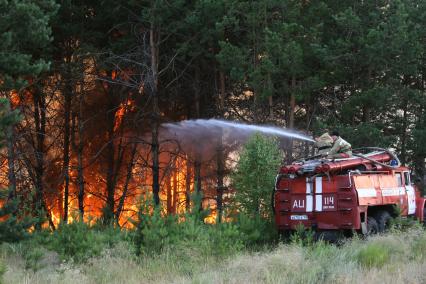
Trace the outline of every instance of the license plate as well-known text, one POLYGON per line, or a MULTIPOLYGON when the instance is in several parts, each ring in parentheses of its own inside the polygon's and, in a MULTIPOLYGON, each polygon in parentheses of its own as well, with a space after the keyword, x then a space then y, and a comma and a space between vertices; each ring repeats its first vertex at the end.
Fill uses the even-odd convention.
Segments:
POLYGON ((306 215, 291 215, 290 218, 292 220, 308 220, 308 216, 306 215))

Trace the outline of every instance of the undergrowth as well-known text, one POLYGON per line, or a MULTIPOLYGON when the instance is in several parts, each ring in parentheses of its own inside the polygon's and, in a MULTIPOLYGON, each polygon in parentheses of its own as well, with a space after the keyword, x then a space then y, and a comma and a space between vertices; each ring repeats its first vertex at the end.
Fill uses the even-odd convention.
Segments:
POLYGON ((357 262, 362 266, 368 268, 377 267, 379 268, 389 262, 390 258, 390 250, 388 246, 381 244, 371 243, 373 244, 368 244, 364 247, 360 249, 356 256, 357 262))
POLYGON ((3 283, 2 278, 3 280, 3 276, 6 271, 6 267, 2 260, 0 258, 0 284, 1 284, 3 283))

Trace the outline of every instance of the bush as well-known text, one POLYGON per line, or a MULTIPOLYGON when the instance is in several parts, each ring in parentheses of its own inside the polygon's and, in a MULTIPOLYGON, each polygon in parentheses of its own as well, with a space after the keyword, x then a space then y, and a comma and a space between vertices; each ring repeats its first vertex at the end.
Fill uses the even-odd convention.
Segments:
POLYGON ((162 217, 157 208, 153 214, 144 216, 135 233, 135 240, 136 250, 138 254, 147 253, 159 253, 168 250, 180 251, 185 253, 189 250, 197 252, 204 255, 222 255, 231 253, 239 250, 243 247, 241 235, 236 225, 229 223, 224 223, 215 225, 205 224, 192 214, 186 214, 182 217, 186 221, 178 222, 177 216, 168 216, 162 217))
POLYGON ((236 221, 236 225, 238 230, 241 234, 244 245, 250 247, 267 244, 276 243, 278 240, 279 235, 273 222, 269 219, 265 219, 258 215, 253 217, 250 217, 243 213, 237 215, 236 221))
POLYGON ((298 224, 295 229, 295 231, 291 234, 290 239, 291 242, 298 245, 311 247, 314 243, 314 236, 315 232, 310 229, 306 229, 303 224, 298 224))
POLYGON ((23 252, 23 256, 25 260, 25 265, 26 269, 31 269, 35 271, 44 268, 44 265, 41 260, 48 251, 43 247, 41 246, 36 246, 28 249, 23 252))
POLYGON ((116 243, 123 239, 124 234, 117 229, 111 227, 107 227, 101 230, 97 228, 91 228, 86 223, 80 222, 74 222, 70 224, 61 224, 55 232, 44 231, 36 232, 30 240, 25 244, 29 249, 26 254, 27 264, 37 260, 44 252, 44 248, 50 250, 57 252, 62 259, 67 260, 72 260, 76 262, 82 262, 93 256, 99 255, 104 248, 112 247, 116 243))
POLYGON ((0 260, 0 284, 3 283, 2 279, 4 274, 6 271, 6 267, 2 260, 0 260))
POLYGON ((386 246, 382 244, 370 243, 361 249, 356 256, 357 262, 362 266, 368 268, 372 268, 374 267, 379 268, 389 262, 390 258, 390 249, 386 246))
POLYGON ((231 223, 222 223, 215 225, 205 224, 203 221, 208 212, 203 211, 199 211, 198 201, 194 201, 194 205, 191 211, 180 216, 174 215, 162 216, 160 207, 153 209, 149 202, 143 202, 139 211, 138 219, 135 223, 137 229, 134 233, 134 242, 136 251, 138 255, 143 254, 160 253, 166 251, 172 250, 177 253, 190 254, 195 253, 206 256, 211 255, 215 256, 231 254, 243 248, 243 238, 236 225, 231 223))
POLYGON ((19 201, 16 197, 8 201, 9 189, 0 189, 0 209, 0 244, 3 242, 16 242, 24 239, 29 236, 28 229, 35 223, 36 219, 25 215, 25 210, 18 209, 18 205, 19 201))
POLYGON ((390 226, 390 230, 394 232, 406 232, 410 230, 415 228, 420 229, 422 226, 419 221, 415 219, 412 217, 402 217, 398 215, 397 217, 391 219, 390 226))

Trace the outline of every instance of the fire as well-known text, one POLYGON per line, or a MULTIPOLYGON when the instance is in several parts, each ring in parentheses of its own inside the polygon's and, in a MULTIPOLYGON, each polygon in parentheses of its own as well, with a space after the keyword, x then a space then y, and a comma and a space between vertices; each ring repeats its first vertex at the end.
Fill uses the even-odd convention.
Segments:
MULTIPOLYGON (((95 82, 94 65, 92 60, 87 60, 87 73, 82 83, 88 90, 76 87, 76 97, 72 107, 70 144, 68 213, 67 222, 71 223, 80 220, 81 204, 84 211, 83 221, 91 225, 102 218, 107 199, 107 184, 113 182, 114 213, 119 227, 132 228, 132 219, 136 219, 140 202, 152 192, 152 161, 149 139, 129 126, 130 118, 136 113, 138 98, 143 92, 143 83, 135 93, 128 93, 126 98, 120 97, 111 103, 111 86, 106 82, 95 82), (79 159, 77 151, 80 138, 84 145, 79 159), (79 130, 80 123, 85 127, 81 138, 79 130), (83 184, 84 194, 79 196, 81 184, 83 184), (113 178, 108 180, 108 174, 113 171, 113 178), (112 132, 112 137, 105 135, 107 131, 112 132), (135 143, 130 137, 138 137, 135 143), (89 94, 82 96, 83 90, 89 94), (112 115, 104 120, 105 115, 112 115), (79 177, 82 181, 79 185, 79 177)), ((40 102, 36 111, 36 94, 34 90, 15 91, 8 94, 12 106, 20 109, 23 119, 16 128, 17 133, 16 152, 20 154, 15 157, 15 169, 17 176, 17 192, 24 200, 31 201, 36 189, 34 171, 39 153, 36 134, 43 128, 37 125, 46 121, 43 145, 42 173, 43 201, 47 212, 45 217, 51 219, 44 225, 57 227, 64 219, 65 186, 63 168, 63 120, 60 115, 63 111, 63 94, 54 87, 60 79, 55 77, 48 80, 45 87, 41 90, 44 101, 40 102)), ((186 152, 178 147, 163 143, 160 147, 160 204, 164 214, 172 214, 181 216, 195 205, 191 198, 196 190, 197 182, 194 158, 195 154, 190 151, 186 152)), ((217 218, 215 172, 214 165, 209 161, 203 161, 198 174, 203 196, 202 207, 212 211, 205 219, 205 223, 215 223, 217 218)), ((0 187, 9 187, 7 149, 3 147, 0 162, 0 187)), ((131 71, 114 71, 109 74, 112 80, 123 79, 130 75, 131 71)), ((149 133, 149 125, 141 125, 144 131, 149 133)), ((107 76, 108 72, 104 71, 101 75, 107 76)))
MULTIPOLYGON (((163 210, 163 214, 174 214, 180 216, 195 204, 190 199, 194 192, 194 171, 190 166, 188 161, 189 157, 184 157, 178 156, 170 160, 168 167, 163 170, 163 183, 161 187, 160 198, 163 210)), ((98 173, 93 176, 93 181, 87 183, 87 192, 84 197, 84 217, 83 221, 91 225, 95 224, 102 216, 102 208, 106 205, 101 197, 99 190, 99 184, 105 182, 103 176, 98 173)), ((136 176, 132 181, 132 192, 126 198, 118 221, 119 227, 131 229, 133 226, 132 220, 136 220, 140 202, 150 191, 152 187, 138 185, 141 180, 136 176)), ((63 220, 64 186, 60 185, 61 196, 56 200, 46 199, 50 220, 56 228, 63 220)), ((76 197, 78 193, 78 188, 74 182, 71 182, 69 187, 68 220, 68 224, 80 220, 78 202, 76 197)), ((203 207, 211 210, 210 215, 205 218, 205 223, 215 224, 217 216, 215 201, 211 199, 203 200, 203 207)), ((74 168, 70 173, 72 181, 75 179, 77 174, 74 168)), ((116 200, 118 200, 122 192, 117 191, 116 200)), ((135 174, 142 169, 135 168, 132 170, 135 174)), ((45 228, 49 227, 48 221, 44 226, 45 228)), ((184 221, 183 216, 178 219, 184 221)))
POLYGON ((116 113, 115 114, 115 120, 114 131, 117 131, 121 125, 123 120, 123 118, 127 112, 129 112, 134 111, 135 107, 134 105, 134 101, 131 99, 127 99, 125 103, 121 103, 116 113))
POLYGON ((10 100, 12 108, 16 108, 21 102, 20 97, 19 99, 19 95, 17 91, 12 91, 10 95, 10 100))

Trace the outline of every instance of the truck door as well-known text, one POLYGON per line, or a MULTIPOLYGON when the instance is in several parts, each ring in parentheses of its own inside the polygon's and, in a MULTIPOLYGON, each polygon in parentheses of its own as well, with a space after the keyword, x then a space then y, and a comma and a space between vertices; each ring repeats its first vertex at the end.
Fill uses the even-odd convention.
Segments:
POLYGON ((406 172, 403 172, 404 176, 404 183, 406 191, 408 204, 408 215, 415 214, 416 210, 416 204, 415 191, 412 185, 411 184, 410 175, 408 171, 404 171, 406 172))

